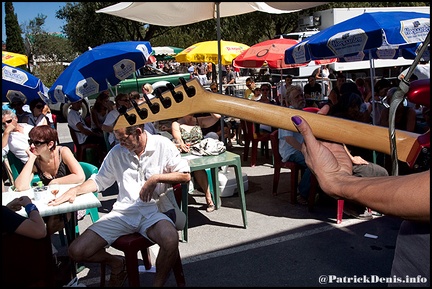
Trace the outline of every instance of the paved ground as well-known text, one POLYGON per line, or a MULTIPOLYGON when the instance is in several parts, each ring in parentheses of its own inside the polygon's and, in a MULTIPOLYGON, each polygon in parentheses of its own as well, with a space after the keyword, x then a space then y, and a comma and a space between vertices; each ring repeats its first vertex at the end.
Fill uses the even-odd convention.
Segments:
MULTIPOLYGON (((341 283, 330 283, 330 276, 339 277, 371 276, 389 277, 397 233, 401 220, 385 216, 366 221, 350 218, 345 215, 342 224, 336 224, 336 201, 322 194, 313 212, 308 212, 307 207, 289 204, 289 170, 283 168, 279 188, 279 194, 273 197, 271 193, 273 171, 272 160, 259 155, 257 166, 251 169, 249 161, 243 162, 242 169, 248 176, 249 189, 246 193, 248 228, 243 229, 239 198, 235 195, 231 197, 222 198, 222 208, 211 213, 206 213, 204 195, 196 191, 189 194, 189 242, 179 244, 187 287, 271 287, 352 286, 387 286, 387 283, 354 283, 338 279, 341 283), (366 233, 378 238, 365 237, 366 233)), ((87 267, 79 273, 80 280, 89 287, 99 287, 99 264, 83 264, 87 267)), ((115 187, 99 195, 103 206, 99 210, 101 215, 109 211, 116 197, 115 187)), ((59 123, 60 143, 71 145, 66 124, 59 123)), ((151 286, 154 273, 140 273, 141 286, 151 286)), ((79 222, 81 232, 91 223, 88 215, 79 222)), ((56 236, 52 237, 61 254, 66 252, 65 247, 61 247, 56 236)), ((235 145, 232 152, 242 155, 243 148, 235 145)), ((177 286, 172 275, 165 287, 177 286)), ((157 246, 152 246, 153 261, 157 251, 157 246)), ((116 250, 109 247, 108 251, 121 254, 116 250)))

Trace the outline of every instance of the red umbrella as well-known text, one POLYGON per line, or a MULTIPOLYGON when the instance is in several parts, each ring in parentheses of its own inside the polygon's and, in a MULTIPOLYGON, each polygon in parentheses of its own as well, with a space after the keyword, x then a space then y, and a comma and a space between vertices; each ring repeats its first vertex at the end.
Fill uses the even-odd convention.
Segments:
POLYGON ((297 40, 281 38, 263 41, 253 45, 251 47, 244 51, 233 60, 233 66, 243 68, 260 68, 266 63, 270 69, 279 69, 292 68, 306 65, 308 63, 302 64, 285 64, 284 59, 285 54, 285 50, 299 43, 297 40))

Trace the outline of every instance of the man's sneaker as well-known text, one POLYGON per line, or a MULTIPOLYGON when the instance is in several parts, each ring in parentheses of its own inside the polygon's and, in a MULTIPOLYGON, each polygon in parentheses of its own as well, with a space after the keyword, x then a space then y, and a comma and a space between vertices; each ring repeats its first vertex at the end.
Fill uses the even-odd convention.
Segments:
POLYGON ((359 214, 358 212, 350 208, 344 208, 344 214, 351 216, 358 219, 365 220, 369 220, 373 218, 372 213, 368 212, 367 208, 364 212, 364 213, 359 214))
POLYGON ((367 209, 365 209, 364 213, 358 215, 358 219, 362 219, 367 220, 373 219, 373 215, 372 212, 371 212, 367 209))
POLYGON ((308 205, 308 203, 307 199, 306 199, 300 195, 297 195, 297 203, 301 204, 302 205, 308 205))

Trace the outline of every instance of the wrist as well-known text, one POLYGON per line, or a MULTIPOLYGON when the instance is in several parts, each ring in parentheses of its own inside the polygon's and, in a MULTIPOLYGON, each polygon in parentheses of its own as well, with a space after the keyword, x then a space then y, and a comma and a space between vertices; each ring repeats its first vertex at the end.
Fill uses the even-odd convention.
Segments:
POLYGON ((30 203, 25 206, 25 210, 28 216, 30 216, 30 213, 33 211, 38 211, 38 209, 35 204, 31 203, 30 203))

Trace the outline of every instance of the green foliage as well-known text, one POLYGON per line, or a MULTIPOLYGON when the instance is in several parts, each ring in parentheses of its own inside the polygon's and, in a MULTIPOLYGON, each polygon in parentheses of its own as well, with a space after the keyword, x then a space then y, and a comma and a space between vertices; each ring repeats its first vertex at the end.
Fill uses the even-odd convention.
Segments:
POLYGON ((29 45, 29 53, 32 57, 34 66, 32 72, 35 76, 39 77, 46 86, 50 87, 64 69, 63 63, 72 61, 78 55, 76 51, 74 51, 68 39, 60 36, 47 33, 44 28, 46 16, 40 13, 36 18, 30 21, 25 30, 25 35, 29 45))
POLYGON ((21 35, 23 30, 19 27, 17 16, 14 12, 14 8, 12 2, 4 2, 5 8, 5 16, 6 38, 6 43, 7 51, 22 54, 26 54, 24 43, 23 39, 21 35))

